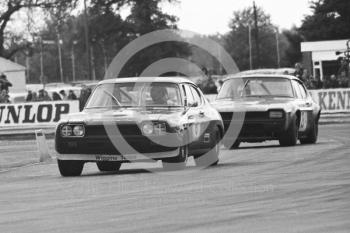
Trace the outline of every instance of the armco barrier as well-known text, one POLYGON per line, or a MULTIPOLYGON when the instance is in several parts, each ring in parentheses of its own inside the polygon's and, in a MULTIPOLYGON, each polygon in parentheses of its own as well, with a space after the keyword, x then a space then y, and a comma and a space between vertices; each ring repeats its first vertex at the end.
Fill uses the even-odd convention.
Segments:
MULTIPOLYGON (((68 114, 79 112, 79 101, 60 101, 54 102, 38 102, 18 104, 0 104, 0 135, 12 135, 27 133, 34 133, 34 129, 44 129, 52 133, 58 121, 68 114)), ((311 90, 310 93, 315 101, 320 104, 322 111, 321 121, 324 123, 345 122, 349 122, 350 114, 350 88, 346 89, 331 89, 311 90), (340 117, 338 113, 342 113, 340 117)), ((211 102, 215 100, 216 96, 215 94, 213 95, 206 95, 206 98, 211 102)))

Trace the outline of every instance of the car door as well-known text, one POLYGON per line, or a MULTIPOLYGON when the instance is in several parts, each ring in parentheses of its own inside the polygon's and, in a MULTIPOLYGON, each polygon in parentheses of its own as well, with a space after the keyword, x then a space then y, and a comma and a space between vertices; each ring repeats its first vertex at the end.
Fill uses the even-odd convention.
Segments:
POLYGON ((187 112, 185 117, 187 117, 188 129, 188 139, 191 143, 196 140, 196 136, 198 127, 197 123, 199 119, 199 111, 196 105, 196 103, 191 90, 189 84, 183 84, 183 90, 185 98, 185 105, 187 109, 187 112))
POLYGON ((296 94, 296 103, 301 113, 300 120, 300 126, 299 131, 301 132, 305 132, 312 121, 313 120, 313 116, 314 102, 313 102, 311 97, 302 83, 296 80, 292 80, 294 89, 296 94))
POLYGON ((198 88, 191 84, 187 84, 187 91, 190 91, 189 95, 192 95, 194 101, 191 110, 193 114, 194 120, 193 124, 191 128, 191 134, 192 140, 190 145, 190 149, 198 151, 207 148, 207 145, 209 148, 209 145, 210 135, 207 133, 210 122, 210 118, 208 113, 205 107, 205 102, 198 88))

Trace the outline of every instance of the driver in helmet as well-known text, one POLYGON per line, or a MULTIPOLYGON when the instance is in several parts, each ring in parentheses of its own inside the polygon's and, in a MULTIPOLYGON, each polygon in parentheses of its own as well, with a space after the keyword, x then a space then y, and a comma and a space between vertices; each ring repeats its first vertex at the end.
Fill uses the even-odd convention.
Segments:
POLYGON ((168 93, 166 87, 157 85, 153 86, 152 87, 150 93, 152 99, 154 104, 159 105, 168 105, 168 102, 169 98, 168 93))

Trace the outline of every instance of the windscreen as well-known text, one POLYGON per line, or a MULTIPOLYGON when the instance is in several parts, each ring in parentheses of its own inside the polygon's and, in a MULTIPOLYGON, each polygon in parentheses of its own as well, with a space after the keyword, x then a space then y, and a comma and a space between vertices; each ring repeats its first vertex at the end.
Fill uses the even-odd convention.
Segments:
POLYGON ((290 80, 285 78, 263 77, 250 77, 248 78, 238 79, 232 79, 225 81, 218 95, 217 99, 236 99, 254 97, 282 97, 293 98, 294 96, 292 85, 290 80))
POLYGON ((149 83, 132 82, 128 83, 114 83, 102 84, 97 86, 88 102, 86 106, 87 109, 96 108, 121 107, 137 107, 142 106, 149 107, 153 106, 158 107, 166 106, 164 107, 178 106, 182 106, 181 96, 178 85, 173 83, 159 83, 161 82, 149 83))

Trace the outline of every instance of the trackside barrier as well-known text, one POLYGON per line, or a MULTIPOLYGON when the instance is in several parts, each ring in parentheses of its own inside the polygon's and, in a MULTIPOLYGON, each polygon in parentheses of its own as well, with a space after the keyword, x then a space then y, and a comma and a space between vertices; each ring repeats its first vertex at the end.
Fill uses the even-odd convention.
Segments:
POLYGON ((314 90, 310 90, 310 93, 315 102, 319 104, 321 107, 323 113, 350 113, 350 88, 345 88, 347 89, 328 89, 314 90))
MULTIPOLYGON (((39 102, 16 104, 0 104, 0 134, 4 133, 9 134, 18 134, 22 133, 17 131, 27 130, 27 131, 47 128, 54 129, 59 121, 69 114, 79 112, 79 101, 57 101, 55 102, 52 101, 48 102, 39 102)), ((342 113, 346 114, 344 118, 349 118, 346 116, 350 116, 350 88, 344 89, 332 89, 310 90, 311 97, 322 107, 322 117, 342 113)), ((216 98, 216 94, 212 95, 206 95, 207 100, 212 103, 216 98)))
POLYGON ((16 104, 0 104, 0 130, 15 128, 26 128, 30 127, 39 129, 42 127, 55 127, 58 122, 67 115, 71 113, 79 113, 79 101, 59 101, 55 102, 51 101, 49 102, 39 102, 16 104))

